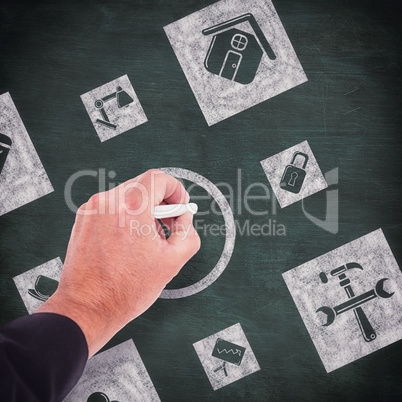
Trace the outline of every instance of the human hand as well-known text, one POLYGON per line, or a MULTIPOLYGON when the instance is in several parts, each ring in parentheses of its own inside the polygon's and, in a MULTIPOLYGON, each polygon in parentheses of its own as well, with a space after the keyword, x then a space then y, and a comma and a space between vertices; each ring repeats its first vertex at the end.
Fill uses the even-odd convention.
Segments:
POLYGON ((200 239, 192 224, 193 215, 189 212, 179 217, 162 221, 169 228, 171 235, 166 239, 163 230, 153 215, 154 206, 162 204, 185 203, 189 202, 189 195, 178 180, 158 170, 151 170, 107 192, 96 194, 78 210, 58 288, 56 292, 36 311, 58 313, 74 320, 81 328, 87 340, 90 357, 104 345, 111 337, 128 323, 149 308, 158 297, 166 285, 198 250, 200 246, 200 239))

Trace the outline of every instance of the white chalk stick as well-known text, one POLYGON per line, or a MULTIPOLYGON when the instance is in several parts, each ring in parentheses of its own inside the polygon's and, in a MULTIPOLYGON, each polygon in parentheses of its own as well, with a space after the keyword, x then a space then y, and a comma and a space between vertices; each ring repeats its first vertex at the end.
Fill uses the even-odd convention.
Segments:
POLYGON ((191 212, 193 214, 197 213, 198 208, 197 204, 193 203, 189 203, 187 204, 175 204, 159 205, 154 208, 154 217, 157 219, 171 218, 180 216, 187 212, 191 212))

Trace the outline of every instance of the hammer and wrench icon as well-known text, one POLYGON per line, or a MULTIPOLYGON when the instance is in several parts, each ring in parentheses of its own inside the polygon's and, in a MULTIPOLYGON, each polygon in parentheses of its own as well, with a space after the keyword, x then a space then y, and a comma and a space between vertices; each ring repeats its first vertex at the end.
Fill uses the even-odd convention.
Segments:
MULTIPOLYGON (((352 269, 358 269, 363 270, 363 267, 359 263, 352 262, 341 266, 329 272, 333 277, 338 276, 340 280, 340 286, 344 288, 349 298, 349 300, 333 308, 325 306, 319 308, 315 312, 323 312, 327 317, 327 322, 322 326, 329 326, 335 321, 336 316, 353 309, 354 313, 365 341, 370 342, 376 339, 376 334, 361 306, 363 304, 377 297, 384 298, 390 298, 395 292, 390 293, 384 290, 384 282, 388 280, 388 278, 384 278, 379 280, 376 285, 375 288, 358 296, 355 295, 350 285, 350 281, 346 276, 345 271, 352 269)), ((323 283, 328 283, 328 276, 322 271, 319 276, 323 283)))

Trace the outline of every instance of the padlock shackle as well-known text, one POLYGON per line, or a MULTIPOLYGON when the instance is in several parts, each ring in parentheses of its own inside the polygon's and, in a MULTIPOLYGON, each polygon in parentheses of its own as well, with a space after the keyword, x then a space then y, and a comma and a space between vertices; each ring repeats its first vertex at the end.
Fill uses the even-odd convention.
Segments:
POLYGON ((300 155, 304 157, 304 162, 302 168, 303 169, 305 169, 308 161, 309 159, 308 155, 304 153, 298 151, 294 153, 291 163, 291 165, 294 165, 295 160, 298 155, 300 155))

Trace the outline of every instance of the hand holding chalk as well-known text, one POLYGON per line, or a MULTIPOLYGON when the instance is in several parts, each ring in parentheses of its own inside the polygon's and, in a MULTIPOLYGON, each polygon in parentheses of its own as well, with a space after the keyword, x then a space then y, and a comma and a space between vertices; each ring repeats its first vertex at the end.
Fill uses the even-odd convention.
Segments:
POLYGON ((177 217, 182 215, 187 212, 191 212, 193 214, 197 213, 198 208, 197 204, 193 203, 189 203, 185 204, 171 204, 155 206, 154 211, 154 217, 157 219, 161 219, 177 217))
POLYGON ((88 345, 88 357, 92 356, 129 322, 147 310, 158 298, 165 287, 200 247, 200 238, 192 223, 193 215, 185 212, 190 211, 194 213, 197 209, 195 204, 187 204, 190 197, 179 180, 159 170, 150 170, 110 190, 109 196, 94 195, 78 210, 71 236, 61 276, 57 290, 37 311, 63 315, 75 321, 82 330, 88 345), (157 223, 152 213, 155 209, 157 217, 178 217, 164 220, 171 236, 166 237, 162 226, 157 223), (105 212, 89 216, 85 211, 97 208, 105 212), (124 202, 109 204, 119 198, 123 190, 125 195, 124 202), (135 206, 137 213, 128 219, 128 211, 133 210, 135 206), (162 209, 162 214, 157 214, 158 208, 162 209))

